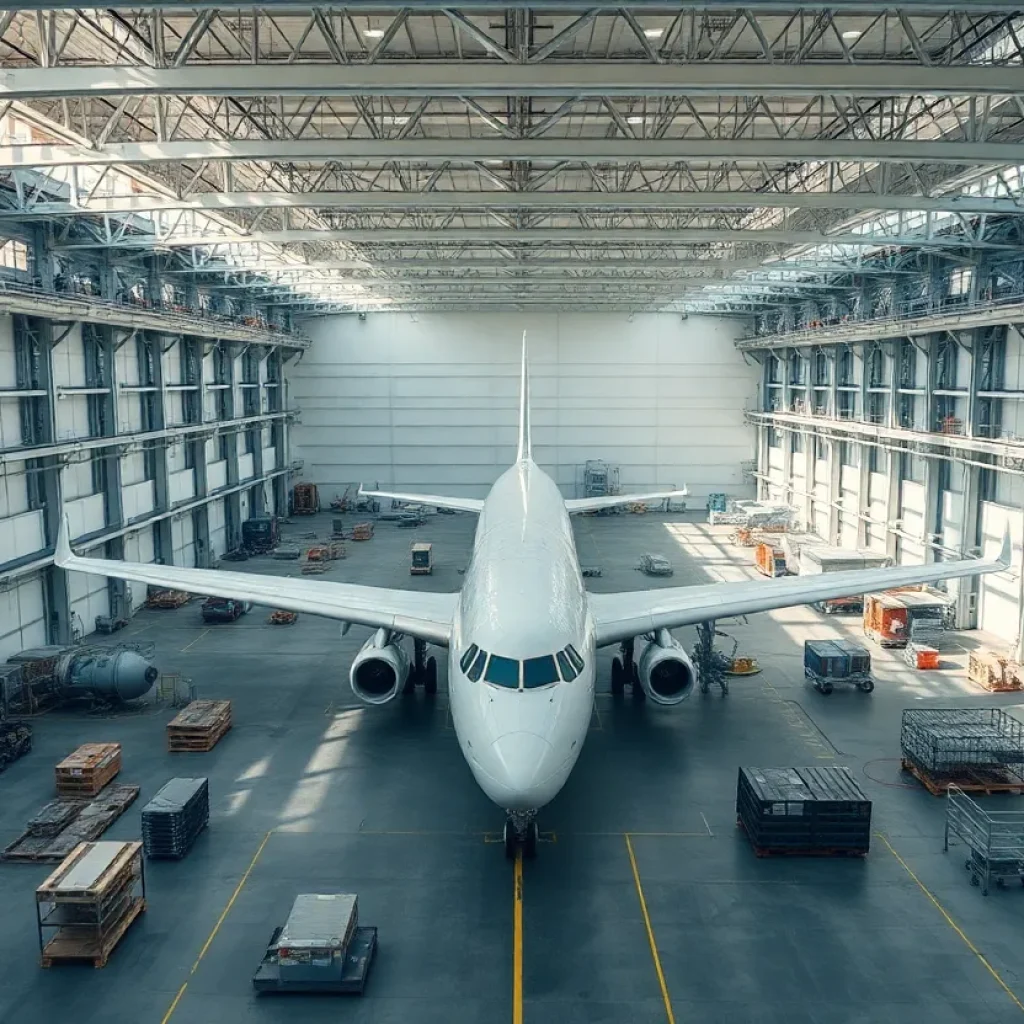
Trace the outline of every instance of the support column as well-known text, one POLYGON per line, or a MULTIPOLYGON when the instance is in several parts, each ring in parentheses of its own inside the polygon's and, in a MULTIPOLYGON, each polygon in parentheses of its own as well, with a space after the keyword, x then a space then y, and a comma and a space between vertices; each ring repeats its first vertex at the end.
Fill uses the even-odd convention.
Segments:
POLYGON ((870 513, 870 490, 871 484, 870 457, 871 447, 865 444, 859 444, 858 481, 858 488, 857 499, 858 503, 857 534, 857 548, 866 548, 868 540, 867 535, 868 524, 867 519, 870 513))
POLYGON ((828 511, 828 540, 831 545, 838 546, 840 542, 839 501, 841 494, 841 484, 842 462, 840 455, 842 442, 836 439, 831 439, 828 443, 829 462, 828 511))
POLYGON ((47 242, 45 225, 33 225, 31 229, 30 242, 32 251, 34 271, 39 287, 47 291, 53 291, 55 286, 54 277, 53 257, 47 242))
MULTIPOLYGON (((68 573, 63 569, 51 564, 44 572, 44 599, 46 603, 48 640, 49 644, 70 645, 74 640, 68 573)), ((41 460, 45 468, 42 474, 42 488, 44 503, 44 522, 47 538, 52 546, 55 542, 63 510, 59 479, 59 473, 63 463, 59 458, 41 460)))
MULTIPOLYGON (((981 469, 977 466, 963 465, 963 507, 961 533, 960 558, 969 557, 980 543, 979 529, 980 519, 979 489, 981 469)), ((978 598, 981 576, 970 576, 951 581, 948 586, 956 588, 955 625, 957 629, 972 629, 978 626, 978 598)))
POLYGON ((939 489, 940 466, 937 460, 929 458, 925 460, 924 503, 923 517, 924 531, 923 543, 924 561, 926 565, 935 561, 935 552, 931 545, 941 497, 939 489))
POLYGON ((815 486, 815 478, 814 473, 816 460, 815 455, 816 442, 815 435, 813 433, 805 435, 804 443, 805 475, 804 489, 806 493, 803 500, 804 521, 808 530, 813 533, 815 524, 813 493, 815 486))
POLYGON ((900 470, 901 456, 899 452, 891 451, 888 463, 888 473, 886 501, 886 553, 895 565, 899 551, 899 539, 891 524, 900 518, 901 503, 900 498, 900 470))

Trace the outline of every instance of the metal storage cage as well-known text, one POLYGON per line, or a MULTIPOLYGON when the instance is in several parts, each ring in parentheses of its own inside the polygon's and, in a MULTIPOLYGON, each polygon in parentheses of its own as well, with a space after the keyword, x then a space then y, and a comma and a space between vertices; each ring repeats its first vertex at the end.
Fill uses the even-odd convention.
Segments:
POLYGON ((987 896, 992 880, 1000 887, 1009 879, 1019 879, 1024 883, 1024 810, 986 810, 954 783, 948 786, 944 840, 944 849, 947 853, 952 842, 958 840, 967 845, 970 851, 964 867, 971 873, 971 884, 981 886, 983 894, 987 896))
POLYGON ((905 709, 902 716, 901 747, 904 760, 930 774, 955 776, 968 775, 979 779, 990 777, 995 784, 1001 781, 1024 785, 1024 725, 999 709, 905 709))

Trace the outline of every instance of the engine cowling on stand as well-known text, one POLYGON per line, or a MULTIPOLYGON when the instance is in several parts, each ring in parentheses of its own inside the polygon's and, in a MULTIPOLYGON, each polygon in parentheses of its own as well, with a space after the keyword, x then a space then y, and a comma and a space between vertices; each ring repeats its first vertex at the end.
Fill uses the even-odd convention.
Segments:
POLYGON ((690 697, 696 681, 696 671, 692 661, 682 646, 664 629, 660 629, 645 647, 638 663, 639 680, 645 694, 653 702, 668 706, 675 705, 690 697))
POLYGON ((411 666, 409 657, 387 629, 379 629, 363 646, 353 661, 350 670, 350 684, 356 696, 366 703, 373 705, 383 704, 393 699, 403 688, 409 676, 411 666))

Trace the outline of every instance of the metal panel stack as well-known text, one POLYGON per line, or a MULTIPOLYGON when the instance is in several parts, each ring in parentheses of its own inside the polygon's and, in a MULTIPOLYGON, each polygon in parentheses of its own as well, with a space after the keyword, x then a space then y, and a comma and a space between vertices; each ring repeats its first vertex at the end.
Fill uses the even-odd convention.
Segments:
POLYGON ((999 709, 947 709, 919 708, 904 710, 902 719, 901 746, 903 768, 913 774, 934 794, 942 795, 951 782, 965 790, 985 792, 1024 791, 1024 724, 999 709))
POLYGON ((757 855, 790 854, 835 856, 868 854, 870 842, 872 805, 858 786, 848 767, 824 767, 820 768, 739 768, 737 806, 738 819, 757 855))
POLYGON ((145 908, 145 890, 140 843, 98 842, 80 844, 36 891, 37 919, 42 967, 49 967, 55 962, 73 960, 90 960, 96 968, 105 966, 109 955, 132 922, 145 908))
POLYGON ((209 805, 208 782, 207 778, 176 778, 169 781, 142 810, 142 835, 145 854, 149 859, 158 858, 180 859, 186 855, 209 820, 209 805))

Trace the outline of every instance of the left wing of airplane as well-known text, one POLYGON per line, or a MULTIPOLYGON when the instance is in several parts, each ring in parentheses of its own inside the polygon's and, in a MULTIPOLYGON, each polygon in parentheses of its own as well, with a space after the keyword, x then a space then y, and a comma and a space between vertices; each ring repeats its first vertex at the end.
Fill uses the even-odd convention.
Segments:
POLYGON ((56 565, 68 570, 132 581, 199 594, 253 602, 270 607, 322 616, 347 623, 389 629, 443 646, 448 645, 458 595, 454 593, 426 593, 322 581, 86 557, 75 555, 70 546, 67 523, 64 518, 59 532, 54 559, 56 565))
POLYGON ((408 503, 441 508, 479 513, 483 508, 484 502, 478 499, 449 497, 435 495, 364 490, 360 487, 357 496, 394 500, 408 503))
POLYGON ((857 570, 806 576, 605 594, 591 593, 587 598, 595 622, 598 647, 646 634, 661 628, 671 629, 701 622, 884 590, 896 587, 1001 571, 1009 567, 1011 559, 1010 537, 1006 533, 997 561, 972 559, 913 566, 857 570))
POLYGON ((683 489, 639 494, 604 496, 579 499, 566 499, 565 504, 567 511, 571 514, 637 503, 646 503, 671 499, 688 497, 688 490, 684 487, 683 489))

